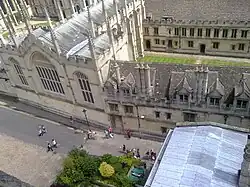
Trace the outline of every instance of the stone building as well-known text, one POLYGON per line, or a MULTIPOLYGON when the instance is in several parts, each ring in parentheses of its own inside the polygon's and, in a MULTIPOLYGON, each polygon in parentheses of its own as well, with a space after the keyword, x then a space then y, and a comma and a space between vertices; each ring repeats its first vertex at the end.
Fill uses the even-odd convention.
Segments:
POLYGON ((177 122, 187 121, 196 122, 210 121, 249 128, 249 111, 250 107, 249 103, 250 85, 250 69, 241 67, 198 67, 194 65, 159 64, 155 63, 149 64, 138 64, 127 62, 116 61, 111 63, 108 81, 105 84, 106 97, 105 100, 106 105, 105 110, 109 116, 111 124, 115 127, 137 129, 143 131, 148 130, 158 132, 166 132, 168 128, 173 128, 177 122))
POLYGON ((25 17, 25 19, 29 19, 29 18, 32 14, 31 8, 28 2, 28 0, 3 0, 1 1, 0 2, 1 13, 0 16, 0 32, 4 31, 6 29, 6 25, 5 18, 9 22, 7 23, 12 24, 8 26, 10 26, 12 30, 16 30, 16 28, 15 27, 19 25, 22 20, 23 22, 23 17, 25 17), (4 16, 5 19, 3 19, 4 16))
POLYGON ((188 1, 182 0, 177 2, 173 0, 166 0, 161 2, 147 1, 146 5, 147 17, 143 22, 144 32, 144 44, 145 50, 153 51, 197 54, 239 57, 250 57, 249 45, 250 33, 249 34, 250 16, 249 11, 250 5, 250 1, 246 0, 241 0, 236 3, 232 0, 226 1, 228 2, 214 0, 210 1, 202 0, 194 0, 188 1))
MULTIPOLYGON (((61 113, 66 113, 79 118, 84 117, 83 108, 87 110, 87 114, 90 121, 107 125, 109 122, 104 110, 105 105, 102 98, 103 92, 102 88, 107 79, 109 68, 110 60, 114 59, 135 60, 136 56, 143 55, 142 34, 142 21, 144 13, 144 0, 138 0, 118 1, 112 0, 104 0, 99 2, 94 6, 90 6, 88 10, 74 16, 64 23, 52 28, 50 18, 45 5, 44 9, 49 25, 48 29, 40 29, 32 30, 29 26, 29 21, 27 18, 25 22, 28 33, 17 37, 10 28, 10 41, 6 41, 1 45, 0 50, 1 63, 3 66, 9 79, 6 84, 8 84, 6 89, 1 86, 2 91, 14 93, 20 100, 37 105, 46 109, 55 110, 61 113)), ((2 80, 3 85, 6 80, 2 80)))

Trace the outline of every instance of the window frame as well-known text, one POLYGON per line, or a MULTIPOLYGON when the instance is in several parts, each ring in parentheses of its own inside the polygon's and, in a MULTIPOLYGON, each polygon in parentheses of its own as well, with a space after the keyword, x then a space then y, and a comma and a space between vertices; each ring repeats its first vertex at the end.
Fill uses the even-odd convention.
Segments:
POLYGON ((160 39, 153 39, 155 40, 155 44, 158 45, 160 45, 160 39))
POLYGON ((159 111, 155 111, 155 118, 160 118, 160 112, 159 111))
POLYGON ((214 30, 214 35, 213 36, 214 38, 218 38, 219 37, 220 29, 216 28, 214 30))
POLYGON ((189 31, 189 35, 190 37, 194 37, 195 29, 196 28, 190 28, 189 31))
POLYGON ((154 27, 154 35, 159 35, 159 28, 158 27, 154 27))
POLYGON ((202 31, 203 33, 203 29, 202 28, 198 28, 197 32, 197 36, 200 37, 204 36, 203 35, 202 31))
POLYGON ((108 103, 109 107, 109 110, 112 112, 119 112, 119 108, 118 104, 112 103, 108 103))
POLYGON ((149 35, 149 28, 148 27, 144 27, 144 33, 145 35, 149 35))
POLYGON ((188 41, 188 46, 189 48, 193 48, 194 46, 194 41, 188 41))
POLYGON ((182 28, 182 36, 186 36, 186 28, 182 28))
POLYGON ((182 103, 187 103, 188 101, 188 95, 186 94, 180 94, 179 97, 179 101, 182 103))
POLYGON ((42 65, 36 65, 36 69, 41 82, 45 91, 52 92, 50 93, 56 94, 65 95, 65 92, 59 76, 57 70, 53 67, 49 67, 42 65))
POLYGON ((228 29, 223 29, 222 34, 222 38, 227 38, 228 36, 228 29))
POLYGON ((248 32, 248 30, 241 30, 241 38, 247 38, 248 32))
POLYGON ((124 112, 127 114, 134 114, 134 107, 130 105, 124 105, 124 112))
POLYGON ((238 47, 239 52, 240 51, 244 51, 245 49, 245 44, 244 43, 240 43, 238 47))
POLYGON ((212 97, 210 97, 209 100, 209 105, 212 106, 219 106, 220 104, 220 98, 212 97))
POLYGON ((14 68, 16 73, 19 78, 20 81, 22 85, 27 86, 29 86, 29 84, 23 72, 22 68, 18 62, 15 62, 14 58, 13 60, 11 60, 13 63, 14 68))
POLYGON ((248 104, 249 102, 245 100, 239 99, 237 99, 236 102, 236 109, 241 109, 246 110, 248 106, 248 104), (246 105, 245 106, 245 107, 242 106, 246 105), (240 101, 240 105, 239 103, 240 101))
POLYGON ((219 49, 219 47, 220 43, 218 42, 213 42, 212 44, 214 45, 212 46, 214 50, 215 49, 219 49))
POLYGON ((77 78, 78 84, 82 93, 84 101, 90 103, 95 103, 95 102, 91 88, 91 85, 90 85, 88 77, 84 74, 80 72, 77 72, 75 73, 77 78))
POLYGON ((231 38, 237 38, 237 29, 232 29, 231 38))
POLYGON ((210 37, 209 38, 211 37, 211 29, 210 28, 206 28, 206 37, 210 37))

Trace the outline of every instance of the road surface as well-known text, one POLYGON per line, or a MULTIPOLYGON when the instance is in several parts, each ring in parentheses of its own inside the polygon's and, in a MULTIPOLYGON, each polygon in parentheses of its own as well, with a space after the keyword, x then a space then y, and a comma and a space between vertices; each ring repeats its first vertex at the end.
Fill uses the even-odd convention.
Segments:
MULTIPOLYGON (((2 147, 0 151, 0 169, 17 177, 18 178, 35 186, 46 186, 53 181, 57 173, 60 169, 61 162, 66 153, 74 147, 84 143, 84 135, 80 134, 75 134, 74 130, 54 122, 32 116, 26 113, 19 112, 4 106, 4 103, 0 103, 0 139, 2 147), (47 141, 51 141, 54 137, 60 145, 57 150, 57 154, 47 153, 46 150, 47 141), (37 137, 39 124, 46 126, 49 132, 42 137, 37 137)), ((132 138, 129 140, 125 139, 122 135, 115 135, 114 139, 104 139, 104 133, 98 132, 96 140, 89 140, 84 146, 87 151, 91 154, 97 155, 101 155, 106 153, 110 153, 114 155, 120 155, 120 147, 123 143, 129 148, 139 148, 142 154, 148 149, 153 149, 158 152, 162 143, 132 138)))

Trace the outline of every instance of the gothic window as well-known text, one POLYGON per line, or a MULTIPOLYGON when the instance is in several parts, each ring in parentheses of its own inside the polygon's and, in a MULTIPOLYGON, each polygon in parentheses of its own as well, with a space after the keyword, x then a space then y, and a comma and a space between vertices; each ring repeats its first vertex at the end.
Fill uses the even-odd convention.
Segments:
POLYGON ((242 100, 237 100, 236 104, 236 108, 239 109, 246 109, 248 104, 248 101, 242 100))
MULTIPOLYGON (((28 83, 25 77, 21 67, 17 62, 14 62, 14 66, 16 73, 18 76, 20 80, 23 85, 28 85, 28 83)), ((11 61, 15 61, 13 58, 11 61)))
POLYGON ((85 101, 87 102, 94 103, 94 101, 90 86, 89 81, 87 76, 79 72, 75 74, 77 75, 75 76, 77 76, 80 87, 85 101))
POLYGON ((62 84, 61 84, 59 76, 56 70, 55 69, 50 67, 36 66, 37 71, 43 86, 45 90, 51 91, 52 92, 61 94, 65 94, 64 90, 63 89, 62 84))
POLYGON ((206 29, 206 37, 210 37, 211 33, 211 29, 206 29))
POLYGON ((231 38, 236 38, 237 36, 237 29, 232 29, 231 38))

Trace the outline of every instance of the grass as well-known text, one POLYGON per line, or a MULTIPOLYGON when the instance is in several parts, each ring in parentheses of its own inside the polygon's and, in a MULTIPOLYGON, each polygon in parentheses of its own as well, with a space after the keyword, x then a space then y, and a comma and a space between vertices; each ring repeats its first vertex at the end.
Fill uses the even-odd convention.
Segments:
MULTIPOLYGON (((164 63, 181 64, 196 64, 197 59, 193 57, 186 58, 178 57, 171 57, 160 55, 147 55, 142 58, 140 58, 139 57, 138 62, 143 62, 160 63, 164 63)), ((250 65, 250 63, 244 62, 236 62, 219 60, 209 59, 201 59, 201 64, 211 66, 232 66, 249 67, 250 65)))

